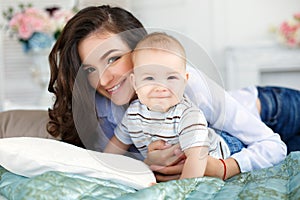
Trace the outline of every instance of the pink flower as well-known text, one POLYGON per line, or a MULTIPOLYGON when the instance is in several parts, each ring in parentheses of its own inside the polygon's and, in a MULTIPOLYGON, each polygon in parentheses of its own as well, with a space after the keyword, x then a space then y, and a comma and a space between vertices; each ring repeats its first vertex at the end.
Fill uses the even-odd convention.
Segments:
POLYGON ((11 34, 17 36, 23 47, 26 53, 32 49, 39 49, 51 47, 54 41, 56 40, 64 26, 67 22, 75 13, 71 10, 61 10, 57 7, 48 8, 44 10, 44 9, 33 8, 31 4, 19 4, 19 11, 15 12, 15 10, 11 7, 8 8, 8 10, 3 12, 3 16, 8 20, 8 24, 9 30, 11 34))
POLYGON ((10 28, 14 30, 18 33, 18 37, 21 39, 26 40, 30 38, 34 32, 47 32, 47 24, 49 24, 50 19, 47 13, 37 9, 33 8, 29 8, 24 11, 25 12, 16 13, 10 21, 9 24, 10 28))
POLYGON ((292 25, 287 22, 283 22, 280 27, 280 31, 285 35, 287 36, 294 32, 297 28, 295 25, 292 25))
POLYGON ((285 44, 292 47, 299 46, 300 46, 300 13, 297 13, 293 15, 293 19, 287 20, 289 21, 284 21, 279 27, 278 31, 279 35, 279 39, 285 44))
POLYGON ((300 12, 295 14, 294 13, 294 17, 296 20, 300 20, 300 12))
POLYGON ((23 21, 27 21, 26 20, 23 15, 22 13, 17 13, 11 20, 9 23, 10 28, 17 32, 19 37, 26 40, 26 39, 30 38, 33 33, 31 28, 27 26, 26 22, 23 21))

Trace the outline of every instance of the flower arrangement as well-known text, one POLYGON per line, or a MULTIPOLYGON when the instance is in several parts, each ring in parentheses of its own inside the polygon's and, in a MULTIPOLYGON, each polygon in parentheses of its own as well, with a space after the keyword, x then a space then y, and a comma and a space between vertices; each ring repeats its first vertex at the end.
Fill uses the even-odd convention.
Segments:
POLYGON ((10 35, 16 37, 22 44, 25 52, 34 51, 38 51, 46 48, 50 48, 58 37, 64 26, 69 19, 75 14, 75 10, 66 10, 55 7, 43 9, 34 8, 31 4, 19 4, 17 12, 13 7, 9 7, 6 12, 5 10, 3 13, 4 18, 8 21, 7 25, 8 31, 10 35))
POLYGON ((292 19, 282 22, 277 31, 278 33, 280 43, 281 42, 291 47, 300 47, 300 12, 295 14, 294 14, 292 19))

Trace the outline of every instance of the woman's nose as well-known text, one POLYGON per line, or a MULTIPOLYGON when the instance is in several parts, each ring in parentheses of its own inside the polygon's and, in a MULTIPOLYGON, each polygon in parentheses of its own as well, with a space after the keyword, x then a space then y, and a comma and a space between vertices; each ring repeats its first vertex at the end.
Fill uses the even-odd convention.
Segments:
POLYGON ((106 69, 101 73, 100 74, 100 82, 101 86, 105 86, 109 84, 114 78, 114 74, 108 69, 106 69))

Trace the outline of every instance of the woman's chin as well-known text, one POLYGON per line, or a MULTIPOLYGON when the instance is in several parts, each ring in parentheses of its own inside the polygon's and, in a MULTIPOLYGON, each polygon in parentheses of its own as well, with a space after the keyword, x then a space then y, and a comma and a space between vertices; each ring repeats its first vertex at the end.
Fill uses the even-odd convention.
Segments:
POLYGON ((112 101, 115 105, 120 106, 127 104, 129 101, 127 100, 123 100, 117 99, 119 100, 113 100, 112 98, 112 101))
POLYGON ((111 97, 111 101, 115 104, 119 106, 124 105, 129 103, 133 96, 133 94, 124 94, 120 95, 112 95, 111 97))

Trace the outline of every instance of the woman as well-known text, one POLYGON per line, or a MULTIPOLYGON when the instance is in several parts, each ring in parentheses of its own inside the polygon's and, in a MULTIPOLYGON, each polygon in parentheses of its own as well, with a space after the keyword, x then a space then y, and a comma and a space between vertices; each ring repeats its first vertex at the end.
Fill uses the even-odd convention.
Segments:
MULTIPOLYGON (((147 34, 141 23, 130 13, 120 8, 112 8, 108 6, 86 8, 77 13, 67 24, 55 45, 49 57, 51 68, 51 79, 49 85, 49 91, 55 94, 56 98, 53 108, 49 110, 50 121, 48 125, 48 132, 55 137, 60 136, 63 141, 97 150, 101 150, 113 134, 113 130, 125 111, 126 107, 131 100, 136 98, 127 76, 131 72, 132 66, 130 55, 131 50, 135 47, 136 43, 147 34), (98 121, 94 120, 98 117, 98 121)), ((259 119, 248 111, 228 94, 222 90, 212 81, 204 77, 202 73, 194 71, 195 77, 191 89, 199 107, 203 110, 211 127, 225 131, 240 139, 248 147, 233 155, 223 163, 219 160, 209 157, 205 175, 227 179, 241 172, 272 166, 283 160, 286 155, 286 145, 281 141, 279 136, 270 129, 259 119), (209 87, 216 87, 216 93, 208 94, 208 88, 198 88, 199 82, 198 78, 205 80, 209 87), (222 93, 222 99, 217 97, 218 92, 222 93)), ((168 162, 162 165, 171 165, 168 167, 152 167, 158 172, 157 179, 163 181, 178 178, 182 168, 182 162, 178 162, 182 156, 176 145, 170 147, 159 140, 151 147, 145 162, 151 166, 153 160, 163 160, 168 157, 168 162), (159 176, 160 173, 164 174, 172 176, 159 176)), ((260 105, 264 110, 264 101, 260 105)))

